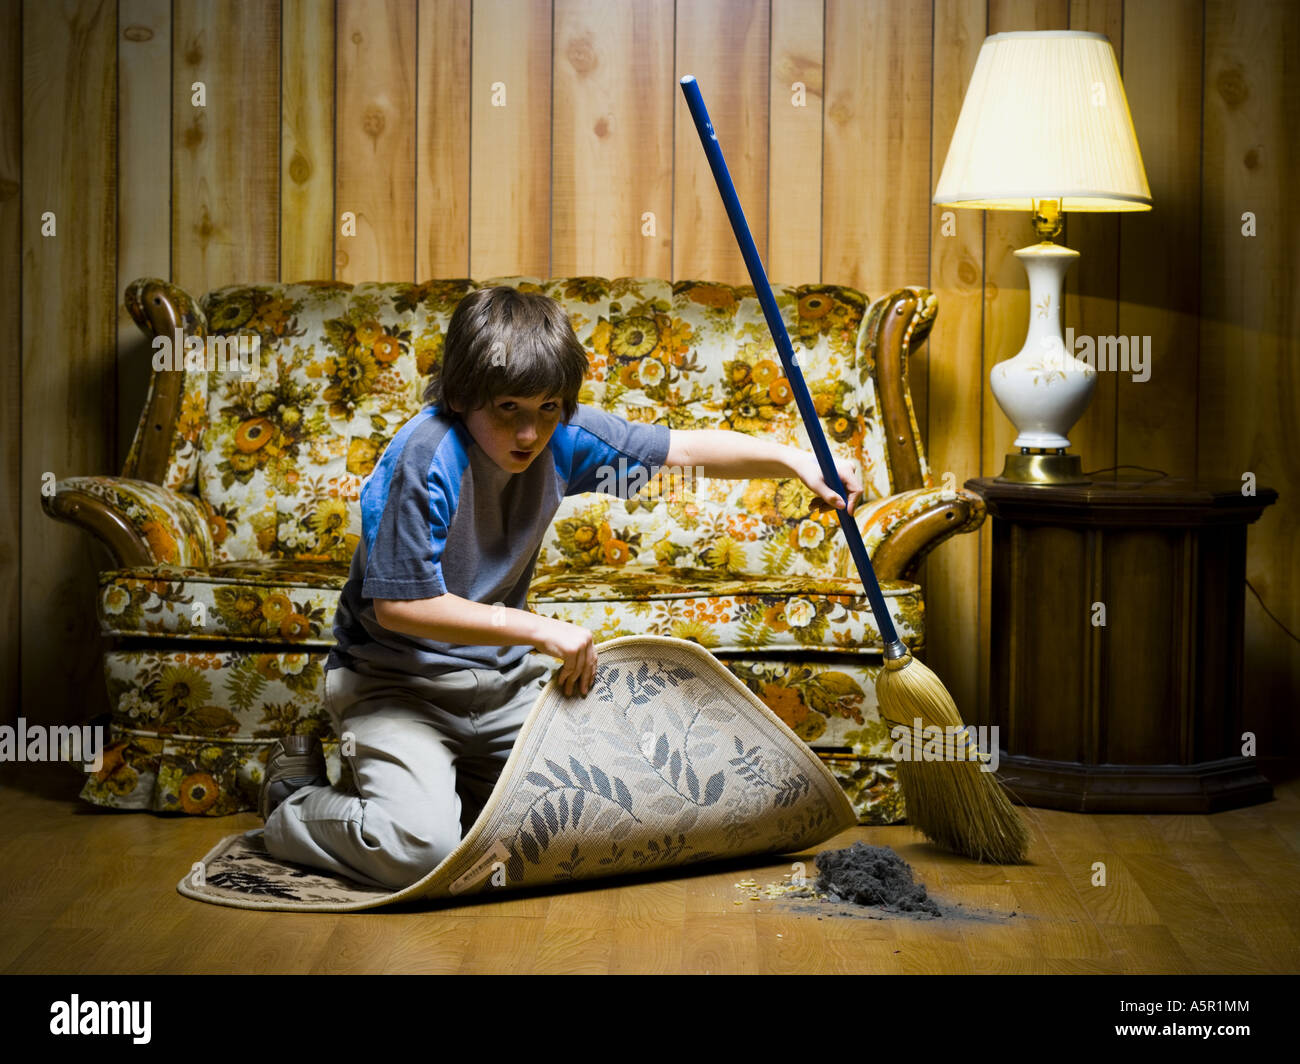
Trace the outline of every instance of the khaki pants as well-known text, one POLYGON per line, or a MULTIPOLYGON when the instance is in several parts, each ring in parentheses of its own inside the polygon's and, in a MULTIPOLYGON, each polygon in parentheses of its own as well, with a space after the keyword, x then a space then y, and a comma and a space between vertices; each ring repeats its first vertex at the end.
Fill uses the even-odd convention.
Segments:
POLYGON ((424 877, 454 850, 487 802, 524 722, 558 662, 533 650, 509 670, 461 669, 434 675, 362 675, 344 667, 326 673, 327 708, 341 739, 351 738, 353 752, 347 760, 354 786, 350 793, 335 787, 303 787, 279 805, 266 822, 264 838, 268 851, 277 858, 335 872, 366 884, 401 889, 424 877))

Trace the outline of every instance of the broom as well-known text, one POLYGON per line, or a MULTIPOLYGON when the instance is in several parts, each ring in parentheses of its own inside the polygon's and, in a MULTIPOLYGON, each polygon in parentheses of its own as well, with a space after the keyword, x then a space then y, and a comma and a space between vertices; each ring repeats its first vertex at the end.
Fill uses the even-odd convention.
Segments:
MULTIPOLYGON (((912 657, 898 637, 856 523, 845 507, 836 511, 881 634, 885 660, 876 687, 881 719, 910 735, 911 758, 897 761, 909 821, 936 845, 978 860, 1004 864, 1024 862, 1029 840, 1028 830, 992 773, 982 769, 989 756, 976 750, 949 693, 933 671, 912 657), (935 735, 944 737, 943 760, 921 760, 931 752, 935 735)), ((695 78, 687 74, 680 83, 809 437, 827 484, 848 501, 748 226, 695 78)))

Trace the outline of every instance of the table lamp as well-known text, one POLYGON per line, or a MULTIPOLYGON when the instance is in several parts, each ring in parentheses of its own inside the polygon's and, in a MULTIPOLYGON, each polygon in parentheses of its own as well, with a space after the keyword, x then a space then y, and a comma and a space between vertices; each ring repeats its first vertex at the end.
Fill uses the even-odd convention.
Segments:
POLYGON ((1113 48, 1104 34, 1076 31, 1000 32, 984 39, 932 201, 937 206, 1030 211, 1040 243, 1013 252, 1027 270, 1030 294, 1030 320, 1025 343, 1017 355, 993 366, 989 382, 999 406, 1017 428, 1016 451, 1008 454, 1000 480, 1033 484, 1087 483, 1078 454, 1067 454, 1068 432, 1085 410, 1095 387, 1095 367, 1066 349, 1061 333, 1062 279, 1080 253, 1052 242, 1061 232, 1063 212, 1151 210, 1151 197, 1113 48))

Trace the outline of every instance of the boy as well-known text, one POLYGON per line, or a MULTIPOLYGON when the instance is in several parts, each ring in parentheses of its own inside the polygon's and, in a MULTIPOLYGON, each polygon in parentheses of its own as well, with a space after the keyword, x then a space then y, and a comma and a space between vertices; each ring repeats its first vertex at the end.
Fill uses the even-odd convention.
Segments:
MULTIPOLYGON (((486 803, 529 711, 548 680, 548 658, 561 661, 557 678, 566 696, 586 695, 596 674, 593 634, 579 626, 527 612, 524 601, 544 534, 564 496, 611 486, 620 497, 643 477, 601 475, 613 469, 699 468, 707 477, 800 477, 824 505, 846 505, 824 481, 814 455, 767 440, 724 430, 677 431, 662 425, 636 423, 576 402, 589 362, 562 307, 551 298, 503 286, 471 292, 459 303, 449 323, 441 371, 424 392, 425 407, 393 438, 360 491, 363 531, 339 605, 326 675, 326 703, 338 734, 349 739, 355 794, 328 786, 319 745, 291 736, 271 751, 260 803, 268 851, 282 859, 328 869, 362 882, 401 890, 426 875, 454 849, 486 803)), ((853 511, 862 487, 849 462, 836 463, 853 511)))

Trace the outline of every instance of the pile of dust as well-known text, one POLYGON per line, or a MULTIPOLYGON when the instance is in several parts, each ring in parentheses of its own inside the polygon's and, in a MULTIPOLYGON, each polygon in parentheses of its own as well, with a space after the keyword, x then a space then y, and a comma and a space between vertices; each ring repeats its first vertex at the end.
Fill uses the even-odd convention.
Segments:
POLYGON ((940 918, 943 914, 939 905, 928 897, 925 884, 914 882, 912 868, 896 853, 887 847, 870 846, 858 841, 847 849, 821 852, 815 859, 819 872, 815 888, 834 902, 865 906, 874 906, 905 913, 925 913, 940 918))
POLYGON ((787 872, 784 882, 761 887, 751 878, 734 884, 753 901, 770 899, 792 912, 818 916, 839 916, 875 920, 893 919, 928 920, 937 918, 999 923, 1020 914, 942 902, 930 897, 924 884, 915 881, 912 867, 891 849, 855 842, 850 848, 822 852, 814 858, 819 874, 815 881, 796 880, 787 872))

